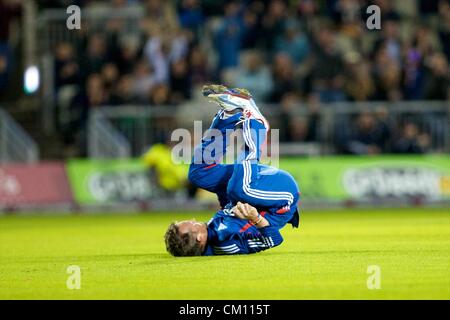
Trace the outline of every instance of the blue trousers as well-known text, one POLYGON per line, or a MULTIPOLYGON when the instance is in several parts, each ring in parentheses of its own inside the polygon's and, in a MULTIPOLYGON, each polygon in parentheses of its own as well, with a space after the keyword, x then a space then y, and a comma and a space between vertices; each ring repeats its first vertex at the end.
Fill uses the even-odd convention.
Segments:
POLYGON ((239 201, 250 204, 258 209, 272 225, 281 228, 288 222, 297 228, 299 221, 297 206, 299 199, 299 189, 294 179, 288 172, 269 166, 259 164, 261 153, 261 147, 266 138, 266 128, 260 121, 253 119, 246 119, 240 122, 241 112, 227 119, 221 119, 221 111, 213 120, 211 127, 205 134, 200 144, 195 147, 193 160, 189 172, 189 180, 196 186, 217 194, 220 203, 222 207, 229 204, 233 205, 239 201), (225 154, 229 136, 239 122, 242 124, 242 131, 244 138, 245 146, 239 155, 237 161, 233 164, 220 164, 225 154))

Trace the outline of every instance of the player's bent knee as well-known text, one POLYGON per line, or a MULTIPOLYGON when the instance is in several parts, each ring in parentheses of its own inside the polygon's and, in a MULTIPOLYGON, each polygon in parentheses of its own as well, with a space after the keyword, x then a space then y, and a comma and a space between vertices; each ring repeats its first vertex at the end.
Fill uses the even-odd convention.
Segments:
POLYGON ((201 167, 191 164, 188 174, 188 180, 194 185, 200 188, 207 189, 209 189, 213 183, 209 174, 203 170, 203 167, 201 167))
POLYGON ((198 168, 195 167, 191 164, 189 168, 188 176, 188 180, 192 183, 196 185, 198 184, 198 179, 199 181, 200 176, 198 168))

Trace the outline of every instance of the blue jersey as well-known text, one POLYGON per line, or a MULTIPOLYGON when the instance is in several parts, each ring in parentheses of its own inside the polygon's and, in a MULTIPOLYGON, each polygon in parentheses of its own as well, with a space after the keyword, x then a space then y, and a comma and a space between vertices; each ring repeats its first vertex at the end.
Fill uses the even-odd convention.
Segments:
POLYGON ((213 218, 207 224, 208 237, 206 251, 202 254, 206 256, 211 255, 244 254, 255 253, 277 246, 282 243, 283 239, 277 227, 269 226, 261 228, 257 228, 246 220, 242 220, 234 216, 230 208, 218 211, 213 218))

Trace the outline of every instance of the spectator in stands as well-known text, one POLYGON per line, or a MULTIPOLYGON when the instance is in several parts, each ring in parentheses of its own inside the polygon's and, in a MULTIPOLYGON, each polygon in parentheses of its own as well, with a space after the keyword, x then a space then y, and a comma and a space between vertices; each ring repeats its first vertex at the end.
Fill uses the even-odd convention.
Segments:
POLYGON ((199 45, 196 45, 191 48, 190 53, 189 59, 190 65, 190 71, 191 81, 193 85, 198 85, 202 86, 203 85, 210 80, 210 76, 208 59, 205 53, 204 53, 199 45))
POLYGON ((408 49, 406 55, 404 64, 403 77, 403 95, 405 99, 410 100, 416 100, 421 99, 423 94, 422 90, 423 86, 423 58, 419 50, 413 47, 408 49))
POLYGON ((9 52, 9 50, 6 45, 4 45, 0 44, 0 96, 5 88, 7 87, 11 66, 11 60, 9 52))
POLYGON ((411 41, 414 48, 419 51, 422 57, 426 57, 440 50, 439 40, 436 33, 432 31, 430 27, 426 25, 420 25, 416 30, 411 41))
POLYGON ((140 59, 136 64, 133 73, 133 91, 138 103, 141 104, 147 104, 149 100, 151 90, 158 82, 153 73, 149 64, 146 59, 140 59))
POLYGON ((372 78, 370 67, 370 63, 368 63, 366 59, 362 59, 360 55, 356 52, 349 52, 346 56, 345 91, 347 96, 349 100, 356 101, 368 101, 372 96, 374 94, 375 88, 372 78))
POLYGON ((263 102, 267 100, 273 88, 273 84, 270 72, 263 63, 261 55, 256 51, 249 51, 240 56, 243 62, 236 75, 234 86, 248 89, 252 94, 256 102, 263 102))
POLYGON ((429 135, 425 134, 420 134, 417 125, 413 123, 409 122, 404 125, 401 137, 398 140, 394 145, 393 152, 398 153, 422 153, 426 152, 430 144, 430 139, 429 135))
POLYGON ((150 97, 150 104, 154 106, 162 106, 169 105, 170 103, 170 91, 168 86, 164 84, 158 84, 151 90, 150 97))
POLYGON ((144 54, 153 71, 155 80, 156 83, 167 84, 170 74, 170 66, 173 62, 185 57, 188 52, 188 43, 182 31, 178 30, 170 32, 162 29, 160 25, 155 24, 152 22, 148 22, 148 32, 149 37, 144 48, 144 54))
POLYGON ((204 22, 204 18, 201 7, 198 0, 181 0, 178 10, 178 15, 180 24, 182 28, 189 30, 198 38, 200 34, 200 29, 204 22))
POLYGON ((281 0, 271 0, 269 3, 267 13, 263 16, 262 23, 262 28, 261 32, 264 36, 265 47, 269 54, 273 53, 275 42, 276 44, 278 40, 284 33, 286 20, 288 15, 288 11, 285 2, 281 0))
POLYGON ((73 45, 68 42, 60 42, 55 49, 54 72, 54 81, 55 85, 54 88, 56 103, 55 116, 55 125, 58 130, 66 126, 69 120, 70 116, 69 117, 70 111, 69 110, 70 104, 73 98, 79 91, 81 80, 82 82, 81 75, 80 64, 73 45))
POLYGON ((54 70, 55 70, 54 78, 55 80, 55 87, 56 91, 63 86, 68 85, 74 85, 79 83, 80 67, 75 52, 73 45, 67 42, 62 42, 57 45, 55 52, 54 70))
POLYGON ((164 30, 164 33, 173 33, 179 29, 179 25, 177 17, 175 8, 172 2, 163 0, 143 0, 146 10, 146 15, 147 19, 153 23, 161 28, 160 30, 164 30))
POLYGON ((104 89, 104 83, 101 75, 96 73, 95 73, 88 76, 84 90, 83 90, 73 98, 70 108, 70 117, 71 121, 64 132, 64 141, 68 146, 75 144, 81 152, 81 156, 86 155, 86 126, 89 115, 92 108, 97 108, 106 104, 108 100, 108 97, 104 89))
POLYGON ((309 142, 314 141, 314 137, 316 128, 317 118, 317 114, 313 114, 311 117, 301 116, 294 117, 289 123, 290 135, 288 141, 301 142, 309 142))
POLYGON ((10 27, 11 22, 17 18, 21 13, 21 0, 12 1, 10 0, 0 0, 0 98, 2 94, 6 89, 8 85, 11 74, 13 71, 14 61, 13 56, 14 58, 13 49, 10 47, 9 40, 11 28, 10 27))
POLYGON ((358 117, 356 122, 357 126, 350 136, 346 144, 346 148, 349 153, 362 155, 363 154, 369 155, 378 154, 384 151, 383 148, 386 144, 386 140, 387 138, 383 132, 383 128, 372 113, 368 112, 362 112, 358 117))
POLYGON ((261 21, 260 17, 264 8, 261 2, 255 2, 249 3, 249 6, 244 9, 243 18, 243 32, 242 41, 241 45, 242 49, 254 49, 258 47, 259 50, 262 44, 261 21))
POLYGON ((344 88, 344 80, 343 76, 344 72, 344 67, 342 57, 336 45, 336 32, 327 27, 323 27, 316 31, 315 36, 316 40, 315 47, 315 63, 312 72, 313 90, 318 93, 321 101, 324 102, 333 102, 345 100, 344 88))
POLYGON ((374 115, 377 123, 381 144, 380 144, 382 152, 389 152, 391 148, 392 139, 393 133, 393 128, 396 127, 392 125, 392 121, 389 117, 389 111, 387 107, 383 105, 381 105, 375 108, 374 115))
POLYGON ((309 46, 309 42, 306 36, 300 32, 299 28, 295 20, 287 20, 284 33, 282 37, 278 38, 275 44, 275 52, 283 52, 287 54, 292 60, 296 64, 302 64, 306 59, 308 55, 310 50, 309 46))
POLYGON ((113 93, 116 85, 119 80, 120 75, 117 67, 115 63, 111 62, 107 63, 102 67, 101 74, 106 92, 111 93, 113 93))
POLYGON ((117 84, 110 94, 109 103, 111 105, 132 105, 137 103, 138 99, 134 93, 133 88, 134 81, 131 75, 124 75, 118 80, 117 84))
POLYGON ((442 50, 446 57, 448 62, 450 59, 450 3, 446 0, 440 0, 438 4, 439 6, 439 16, 438 35, 442 46, 442 50))
POLYGON ((136 64, 140 61, 139 58, 139 53, 141 49, 141 45, 138 37, 129 35, 119 38, 116 58, 115 60, 119 70, 120 74, 127 74, 133 72, 136 64))
POLYGON ((218 61, 217 70, 220 72, 227 69, 237 67, 239 63, 239 56, 243 34, 243 25, 240 13, 240 4, 234 0, 225 4, 223 21, 214 35, 214 44, 218 57, 218 61))
POLYGON ((427 17, 436 13, 437 12, 439 3, 436 1, 423 0, 419 0, 418 8, 417 8, 421 15, 422 15, 427 17))
POLYGON ((433 33, 429 27, 425 25, 422 25, 417 28, 411 41, 410 47, 407 42, 405 51, 406 53, 403 58, 403 76, 404 98, 407 100, 419 100, 424 98, 424 89, 427 84, 425 77, 426 70, 425 66, 430 58, 434 53, 439 51, 438 40, 435 33, 433 33))
POLYGON ((279 116, 280 122, 285 125, 280 126, 279 130, 280 137, 280 141, 285 142, 293 142, 293 135, 291 129, 291 122, 294 121, 295 110, 299 103, 301 102, 297 94, 291 92, 286 94, 285 94, 279 104, 280 108, 280 118, 279 116))
MULTIPOLYGON (((312 25, 314 23, 314 19, 319 10, 319 5, 316 1, 312 0, 299 0, 297 3, 296 12, 299 18, 300 23, 304 29, 309 29, 312 25)), ((327 1, 324 3, 325 7, 325 11, 327 11, 327 6, 328 6, 332 5, 332 1, 327 1)))
POLYGON ((429 59, 427 66, 425 78, 424 98, 428 100, 450 100, 450 82, 449 69, 448 62, 444 54, 440 53, 434 53, 429 59))
POLYGON ((380 100, 397 101, 402 98, 402 94, 400 85, 401 77, 401 66, 388 54, 388 50, 384 47, 381 47, 376 54, 375 59, 375 63, 373 73, 375 84, 376 89, 375 91, 374 100, 380 100))
POLYGON ((381 48, 385 49, 388 56, 396 63, 401 63, 401 54, 402 44, 401 40, 399 36, 399 18, 397 13, 393 12, 391 14, 387 13, 383 15, 387 18, 383 22, 383 26, 381 30, 382 34, 380 38, 376 42, 373 50, 377 51, 381 48))
POLYGON ((100 73, 103 67, 109 60, 106 40, 104 35, 100 33, 92 34, 88 39, 88 44, 86 52, 82 57, 81 62, 81 70, 83 79, 87 79, 91 74, 100 73))
POLYGON ((284 142, 313 142, 317 141, 318 137, 317 127, 320 119, 318 104, 318 97, 315 95, 311 95, 308 99, 307 103, 301 105, 301 108, 306 108, 305 112, 300 117, 297 113, 296 110, 301 102, 298 95, 294 93, 288 93, 283 98, 280 104, 281 117, 280 118, 281 122, 285 124, 280 129, 280 140, 284 142))
POLYGON ((170 77, 171 101, 174 104, 178 104, 185 101, 191 97, 191 80, 189 66, 188 62, 186 58, 183 58, 176 61, 174 61, 171 67, 170 77))
POLYGON ((271 92, 270 102, 277 103, 281 101, 286 94, 291 93, 295 93, 296 89, 294 79, 294 65, 292 61, 288 55, 282 53, 278 53, 274 58, 272 67, 273 87, 272 94, 271 92))
POLYGON ((341 24, 346 27, 361 19, 361 12, 363 12, 362 1, 354 0, 340 0, 336 1, 328 1, 329 9, 331 15, 336 24, 341 24))

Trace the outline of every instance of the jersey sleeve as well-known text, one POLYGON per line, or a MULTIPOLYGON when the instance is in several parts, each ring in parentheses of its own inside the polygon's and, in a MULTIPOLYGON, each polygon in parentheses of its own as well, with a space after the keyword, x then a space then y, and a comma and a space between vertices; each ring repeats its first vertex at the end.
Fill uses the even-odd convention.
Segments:
POLYGON ((236 234, 232 237, 224 241, 221 241, 211 246, 211 252, 215 255, 244 254, 248 254, 255 253, 272 248, 279 245, 284 241, 279 231, 276 227, 267 226, 263 228, 258 229, 258 231, 236 234))
POLYGON ((243 242, 248 252, 246 253, 254 253, 275 247, 279 245, 283 242, 283 238, 280 233, 278 228, 272 226, 268 226, 263 228, 258 229, 258 232, 244 233, 243 235, 244 237, 243 242))

